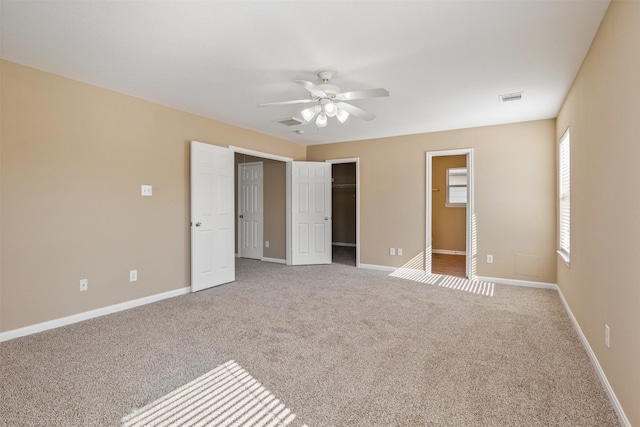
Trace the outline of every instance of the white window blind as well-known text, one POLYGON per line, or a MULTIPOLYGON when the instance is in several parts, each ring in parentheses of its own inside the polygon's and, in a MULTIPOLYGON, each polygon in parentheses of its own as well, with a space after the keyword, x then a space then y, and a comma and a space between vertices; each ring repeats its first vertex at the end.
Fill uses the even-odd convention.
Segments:
POLYGON ((568 129, 560 139, 559 150, 559 241, 559 253, 568 263, 570 252, 570 133, 568 129))
POLYGON ((449 168, 447 171, 447 198, 446 205, 463 206, 467 204, 467 184, 468 180, 467 173, 467 168, 449 168))

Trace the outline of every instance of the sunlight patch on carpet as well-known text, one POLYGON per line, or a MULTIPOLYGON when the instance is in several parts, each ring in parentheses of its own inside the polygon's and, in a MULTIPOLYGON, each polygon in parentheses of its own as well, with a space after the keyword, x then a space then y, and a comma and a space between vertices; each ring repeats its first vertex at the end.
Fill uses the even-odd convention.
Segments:
POLYGON ((494 297, 495 283, 468 279, 461 277, 438 274, 427 274, 422 268, 422 260, 424 253, 422 252, 416 256, 404 265, 391 273, 389 276, 431 285, 462 291, 490 297, 494 297))
POLYGON ((467 292, 489 297, 494 297, 495 284, 491 282, 480 281, 476 280, 470 280, 460 277, 437 274, 427 274, 423 271, 400 268, 389 275, 394 277, 440 287, 467 292))
POLYGON ((161 398, 122 418, 122 427, 199 426, 213 426, 228 427, 251 426, 260 427, 307 426, 297 423, 293 423, 296 416, 235 361, 231 360, 161 398))

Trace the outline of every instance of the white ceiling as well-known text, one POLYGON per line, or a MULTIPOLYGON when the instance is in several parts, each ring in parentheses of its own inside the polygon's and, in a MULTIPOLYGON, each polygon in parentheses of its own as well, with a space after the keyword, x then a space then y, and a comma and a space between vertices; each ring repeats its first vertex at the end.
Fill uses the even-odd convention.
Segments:
POLYGON ((102 1, 29 1, 1 0, 1 55, 4 59, 270 135, 308 145, 455 129, 556 117, 610 1, 606 0, 442 1, 102 1), (299 111, 309 105, 257 107, 261 103, 306 98, 309 93, 293 81, 299 78, 319 83, 315 74, 322 70, 336 71, 332 83, 347 91, 384 87, 391 96, 351 102, 377 115, 370 123, 351 116, 344 125, 331 118, 327 127, 319 130, 313 125, 288 127, 273 121, 299 115, 299 111), (524 91, 522 102, 499 103, 498 95, 524 91))

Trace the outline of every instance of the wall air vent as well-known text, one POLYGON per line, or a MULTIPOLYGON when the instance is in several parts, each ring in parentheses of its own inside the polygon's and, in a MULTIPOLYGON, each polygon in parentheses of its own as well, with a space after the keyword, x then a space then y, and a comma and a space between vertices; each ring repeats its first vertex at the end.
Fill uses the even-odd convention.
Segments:
POLYGON ((302 124, 303 122, 302 120, 294 117, 289 117, 291 118, 287 118, 275 120, 275 122, 282 124, 286 126, 293 126, 302 124))
POLYGON ((499 97, 500 102, 505 103, 505 102, 520 101, 522 98, 523 92, 516 92, 518 93, 513 93, 501 95, 499 97))

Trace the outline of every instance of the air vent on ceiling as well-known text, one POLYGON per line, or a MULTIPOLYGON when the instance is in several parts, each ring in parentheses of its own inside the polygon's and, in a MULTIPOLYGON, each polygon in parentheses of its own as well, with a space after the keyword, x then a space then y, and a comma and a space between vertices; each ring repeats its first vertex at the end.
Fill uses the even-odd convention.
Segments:
POLYGON ((290 118, 279 119, 275 121, 286 126, 293 126, 302 124, 303 122, 302 120, 294 117, 290 117, 290 118))
POLYGON ((518 93, 513 93, 501 95, 499 97, 501 103, 507 102, 518 101, 522 99, 523 92, 516 92, 518 93))

